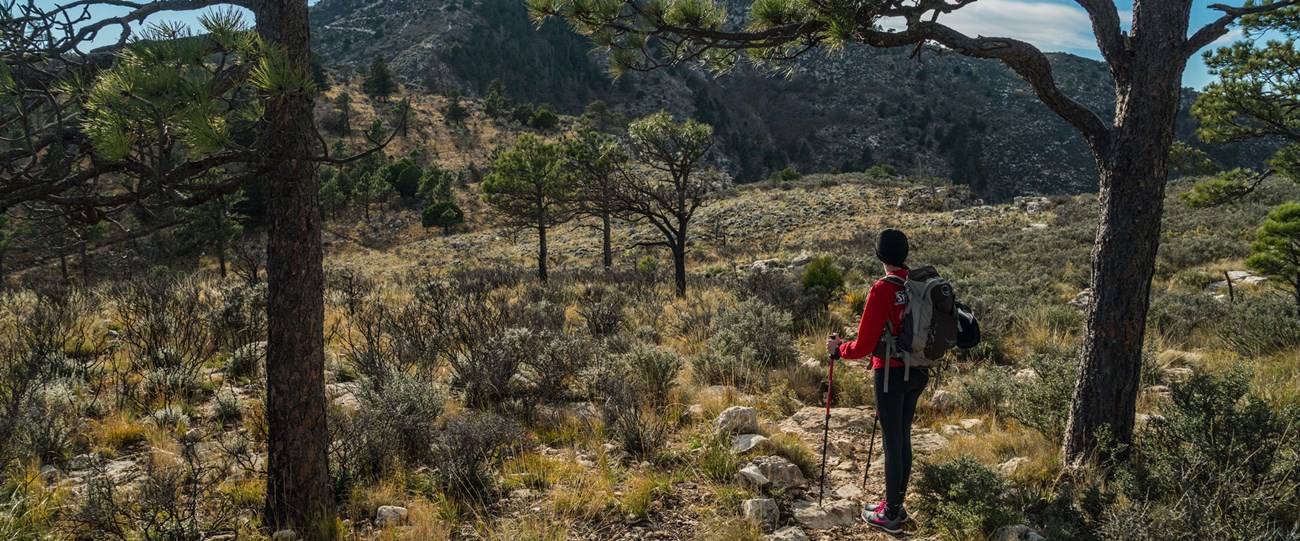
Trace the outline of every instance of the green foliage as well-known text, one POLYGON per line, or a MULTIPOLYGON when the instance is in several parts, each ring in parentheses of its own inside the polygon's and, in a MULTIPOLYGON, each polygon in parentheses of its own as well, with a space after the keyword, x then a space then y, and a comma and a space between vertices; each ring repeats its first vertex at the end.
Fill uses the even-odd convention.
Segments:
POLYGON ((393 191, 402 197, 413 197, 417 194, 424 176, 423 168, 404 158, 382 167, 379 173, 387 184, 392 187, 393 191))
POLYGON ((427 200, 436 202, 443 201, 449 201, 453 199, 453 187, 458 177, 456 173, 442 168, 435 164, 430 164, 424 171, 419 183, 418 196, 427 200))
POLYGON ((1219 339, 1242 355, 1248 357, 1265 356, 1300 345, 1300 315, 1297 315, 1294 304, 1284 298, 1273 295, 1261 294, 1238 299, 1231 308, 1225 321, 1230 323, 1219 325, 1218 330, 1219 339))
POLYGON ((1295 297, 1297 311, 1300 311, 1300 203, 1288 202, 1278 207, 1270 213, 1256 234, 1255 240, 1251 246, 1252 254, 1246 261, 1247 266, 1267 276, 1291 286, 1295 297))
POLYGON ((550 106, 544 104, 536 109, 528 121, 529 126, 540 131, 550 131, 555 129, 559 123, 559 117, 550 106))
POLYGON ((1185 204, 1193 208, 1207 208, 1225 204, 1236 201, 1254 191, 1262 179, 1257 172, 1238 168, 1220 174, 1212 178, 1201 181, 1193 185, 1192 189, 1181 196, 1185 204))
POLYGON ((1221 169, 1205 152, 1182 141, 1175 140, 1172 145, 1170 156, 1170 170, 1182 176, 1205 176, 1220 173, 1221 169))
POLYGON ((454 227, 464 222, 465 217, 464 212, 452 201, 445 200, 436 202, 424 209, 421 215, 421 222, 423 226, 427 228, 434 227, 439 227, 443 229, 445 234, 449 234, 454 227))
POLYGON ((1018 506, 1007 495, 1006 482, 997 472, 966 455, 954 460, 935 463, 921 463, 914 489, 916 510, 927 518, 926 523, 945 539, 972 539, 987 538, 999 527, 1014 524, 1019 520, 1018 506))
POLYGON ((1132 457, 1118 468, 1116 480, 1130 503, 1109 513, 1102 533, 1105 538, 1155 540, 1198 538, 1235 540, 1288 538, 1300 517, 1300 509, 1295 504, 1295 480, 1300 471, 1300 439, 1295 438, 1297 428, 1296 411, 1274 411, 1262 400, 1249 394, 1249 374, 1237 370, 1221 378, 1198 374, 1186 383, 1173 386, 1171 400, 1161 405, 1164 418, 1153 418, 1151 430, 1139 435, 1132 449, 1132 457))
POLYGON ((335 99, 334 104, 338 112, 338 118, 337 123, 339 127, 339 132, 346 135, 351 133, 351 124, 352 110, 351 106, 352 100, 351 95, 347 92, 341 92, 335 99))
POLYGON ((397 82, 383 55, 378 55, 373 59, 362 87, 364 92, 371 96, 386 102, 391 95, 397 92, 398 88, 397 82))
POLYGON ((1011 393, 1011 384, 1007 373, 999 367, 987 366, 981 366, 960 380, 959 385, 954 393, 959 407, 968 412, 999 415, 1003 414, 1003 407, 1011 393))
POLYGON ((708 343, 708 350, 694 359, 693 370, 696 380, 703 384, 726 384, 742 386, 752 386, 766 382, 770 369, 789 367, 795 363, 796 351, 793 345, 793 326, 790 314, 758 300, 749 300, 733 308, 725 310, 719 317, 708 343))
POLYGON ((785 169, 775 172, 769 177, 769 181, 775 183, 796 181, 802 178, 802 175, 793 167, 786 167, 785 169))
POLYGON ((493 160, 494 171, 481 183, 485 201, 499 210, 510 224, 520 227, 544 228, 567 221, 571 216, 570 196, 573 188, 572 177, 564 167, 558 144, 548 142, 527 133, 517 141, 514 146, 497 152, 493 160))
POLYGON ((498 467, 506 460, 532 447, 532 441, 523 428, 513 421, 495 415, 467 412, 451 416, 438 434, 433 447, 438 466, 436 481, 452 496, 474 500, 484 500, 496 495, 497 485, 494 469, 498 467))
POLYGON ((1075 352, 1057 354, 1036 355, 1029 358, 1027 363, 1037 376, 1017 384, 1017 392, 1011 394, 1011 399, 1009 416, 1023 424, 1038 431, 1052 441, 1059 441, 1063 435, 1072 398, 1077 370, 1075 352))
POLYGON ((459 93, 452 93, 449 97, 449 102, 442 110, 443 117, 450 125, 463 125, 470 115, 469 110, 463 105, 461 97, 459 93))
POLYGON ((505 86, 498 78, 489 84, 483 99, 484 112, 489 116, 493 118, 501 118, 509 114, 513 109, 513 105, 505 95, 505 86))
POLYGON ((844 271, 836 265, 832 256, 821 256, 810 261, 802 273, 800 281, 804 294, 813 298, 824 307, 829 305, 831 301, 839 297, 843 292, 845 285, 844 271))

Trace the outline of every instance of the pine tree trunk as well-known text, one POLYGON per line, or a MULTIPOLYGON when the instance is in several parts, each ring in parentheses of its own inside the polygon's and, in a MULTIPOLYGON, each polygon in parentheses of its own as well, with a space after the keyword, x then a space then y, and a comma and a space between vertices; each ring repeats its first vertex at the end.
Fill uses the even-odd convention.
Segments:
POLYGON ((677 297, 685 297, 687 288, 685 259, 686 255, 686 245, 684 231, 683 235, 673 242, 672 253, 674 261, 674 266, 675 288, 677 297))
POLYGON ((613 262, 612 250, 611 233, 612 226, 611 221, 611 217, 609 212, 604 212, 601 214, 602 222, 602 243, 603 265, 604 269, 607 274, 612 272, 613 262))
POLYGON ((218 240, 217 253, 219 265, 220 278, 225 279, 227 276, 227 261, 226 256, 227 244, 227 240, 223 234, 218 234, 218 240))
POLYGON ((548 282, 547 253, 548 248, 547 241, 547 228, 544 226, 538 226, 539 237, 538 256, 538 272, 539 280, 543 283, 548 282))
POLYGON ((62 280, 63 284, 68 284, 70 282, 67 259, 67 255, 63 253, 60 253, 60 268, 62 280))
POLYGON ((1145 5, 1145 23, 1134 38, 1131 71, 1117 75, 1117 117, 1107 147, 1093 149, 1099 169, 1101 214, 1092 256, 1092 303, 1085 314, 1086 326, 1079 370, 1062 449, 1066 465, 1075 467, 1112 458, 1098 447, 1098 433, 1108 429, 1115 443, 1127 444, 1132 441, 1135 407, 1139 389, 1145 325, 1161 227, 1169 155, 1180 98, 1181 81, 1185 60, 1177 48, 1186 36, 1188 8, 1156 3, 1145 5))
MULTIPOLYGON (((268 441, 266 503, 264 522, 273 530, 291 527, 307 540, 325 539, 334 519, 334 501, 330 490, 327 454, 330 441, 327 428, 324 379, 321 221, 314 164, 304 158, 313 152, 313 96, 296 92, 267 100, 264 138, 273 168, 267 175, 268 242, 267 246, 268 322, 267 405, 268 441)), ((309 70, 309 26, 306 0, 270 0, 255 4, 259 34, 270 43, 279 46, 291 68, 309 70)))

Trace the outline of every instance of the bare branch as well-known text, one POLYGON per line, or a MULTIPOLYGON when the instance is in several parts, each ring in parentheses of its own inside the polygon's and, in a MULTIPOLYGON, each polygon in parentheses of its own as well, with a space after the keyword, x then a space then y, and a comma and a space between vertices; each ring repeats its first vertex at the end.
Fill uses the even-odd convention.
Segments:
POLYGON ((1224 13, 1219 18, 1203 27, 1188 38, 1184 48, 1184 56, 1189 57, 1221 37, 1227 34, 1227 29, 1240 18, 1247 15, 1264 13, 1292 6, 1300 5, 1300 0, 1282 0, 1276 2, 1260 4, 1261 5, 1235 7, 1222 4, 1212 4, 1209 8, 1224 13))

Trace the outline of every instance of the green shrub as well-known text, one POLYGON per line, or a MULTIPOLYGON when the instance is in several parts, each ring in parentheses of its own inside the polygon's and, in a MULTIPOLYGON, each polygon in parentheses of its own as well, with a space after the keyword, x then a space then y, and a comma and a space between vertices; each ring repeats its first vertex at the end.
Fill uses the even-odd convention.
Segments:
POLYGON ((607 337, 617 334, 625 326, 625 319, 624 310, 627 304, 627 297, 614 288, 605 286, 595 285, 588 288, 580 298, 578 302, 578 312, 583 318, 590 333, 597 337, 607 337))
POLYGON ((1205 290, 1212 284, 1221 279, 1219 276, 1200 269, 1185 269, 1175 273, 1171 278, 1174 282, 1199 292, 1205 290))
POLYGON ((925 518, 925 522, 945 539, 980 539, 991 535, 997 528, 1015 523, 1020 519, 1018 506, 1006 495, 1007 487, 1005 481, 998 473, 967 455, 954 460, 935 463, 921 463, 915 484, 916 508, 925 518))
POLYGON ((532 358, 539 346, 537 334, 527 328, 510 328, 495 341, 492 348, 476 348, 460 353, 451 360, 451 387, 460 391, 464 402, 467 406, 478 408, 498 407, 508 399, 520 393, 515 376, 524 362, 532 358))
POLYGON ((1184 384, 1173 385, 1171 399, 1161 405, 1162 418, 1153 418, 1152 429, 1138 434, 1129 460, 1120 465, 1115 479, 1130 504, 1109 510, 1102 537, 1116 539, 1286 539, 1294 535, 1296 524, 1300 522, 1300 508, 1296 504, 1296 480, 1300 470, 1300 439, 1294 437, 1300 427, 1296 409, 1274 411, 1261 399, 1249 394, 1249 373, 1237 370, 1220 377, 1198 374, 1184 384))
POLYGON ((1170 291, 1155 291, 1153 295, 1147 321, 1148 328, 1162 336, 1177 341, 1185 341, 1204 334, 1212 334, 1217 326, 1222 325, 1227 315, 1229 308, 1225 303, 1215 300, 1208 294, 1170 291))
POLYGON ((438 467, 436 479, 445 491, 454 496, 476 500, 484 500, 496 494, 496 477, 493 470, 506 460, 531 447, 531 440, 523 428, 513 421, 495 415, 466 412, 450 417, 438 433, 433 447, 433 451, 438 467))
POLYGON ((954 393, 959 407, 968 412, 975 413, 1001 415, 1003 406, 1011 393, 1011 381, 1005 370, 995 367, 982 366, 961 379, 954 393))
POLYGON ((680 356, 670 350, 658 347, 642 346, 634 349, 623 358, 630 370, 630 374, 643 388, 651 405, 660 410, 667 406, 671 391, 676 387, 676 378, 684 363, 680 356))
POLYGON ((579 381, 580 373, 592 363, 593 347, 591 341, 585 338, 553 332, 540 333, 533 354, 522 361, 520 373, 529 384, 527 390, 533 399, 544 401, 562 400, 572 398, 575 384, 579 381))
POLYGON ((423 210, 421 214, 421 223, 424 228, 440 227, 445 234, 449 234, 455 226, 462 224, 465 220, 465 214, 455 202, 448 200, 434 202, 423 210))
POLYGON ((228 378, 240 380, 256 380, 261 373, 266 361, 266 342, 254 342, 238 348, 226 359, 225 372, 228 378))
POLYGON ((843 292, 845 285, 844 271, 836 265, 833 258, 829 256, 823 256, 814 259, 807 265, 801 276, 800 282, 805 296, 810 297, 811 301, 819 305, 823 309, 843 292))
POLYGON ((216 394, 212 401, 213 418, 224 425, 231 426, 238 424, 242 419, 243 412, 239 399, 230 389, 224 389, 216 394))
POLYGON ((742 388, 754 388, 760 386, 765 386, 768 379, 769 371, 761 368, 741 357, 736 355, 726 355, 712 349, 706 349, 692 359, 692 375, 694 380, 701 385, 730 385, 742 388))
POLYGON ((1030 380, 1016 383, 1016 392, 1012 394, 1009 415, 1024 425, 1037 430, 1052 441, 1059 441, 1063 435, 1072 398, 1076 376, 1076 352, 1059 354, 1031 356, 1026 363, 1038 375, 1030 380))
POLYGON ((413 376, 394 374, 378 385, 369 385, 363 388, 358 397, 362 406, 358 421, 364 428, 363 437, 370 441, 376 448, 385 450, 387 455, 396 457, 402 464, 412 465, 432 463, 431 449, 435 439, 434 424, 443 411, 444 403, 441 391, 430 382, 413 376))
POLYGON ((749 300, 736 307, 724 311, 720 316, 713 336, 709 342, 710 348, 723 355, 738 357, 755 366, 767 369, 786 367, 795 363, 796 353, 793 343, 791 315, 761 301, 749 300))
POLYGON ((1300 316, 1296 315, 1295 308, 1292 302, 1282 297, 1264 294, 1241 297, 1234 303, 1226 320, 1219 328, 1219 339, 1246 357, 1264 356, 1280 351, 1300 346, 1300 316))

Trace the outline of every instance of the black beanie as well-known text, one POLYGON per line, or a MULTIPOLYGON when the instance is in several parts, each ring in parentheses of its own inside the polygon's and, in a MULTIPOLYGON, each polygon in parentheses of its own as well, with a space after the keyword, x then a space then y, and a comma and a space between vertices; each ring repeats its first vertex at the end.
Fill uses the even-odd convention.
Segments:
POLYGON ((903 232, 895 229, 886 229, 880 233, 875 250, 877 258, 883 263, 899 267, 904 266, 909 250, 909 245, 907 237, 903 232))

